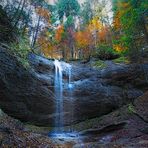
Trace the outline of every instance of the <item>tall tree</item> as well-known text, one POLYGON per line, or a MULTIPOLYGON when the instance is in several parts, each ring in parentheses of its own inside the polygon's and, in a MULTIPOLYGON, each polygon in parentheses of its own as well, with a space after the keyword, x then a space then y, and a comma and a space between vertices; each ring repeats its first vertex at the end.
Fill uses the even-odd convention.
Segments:
POLYGON ((57 7, 60 20, 61 19, 63 19, 64 15, 67 17, 71 15, 71 16, 75 16, 79 13, 80 7, 80 6, 77 0, 58 0, 57 5, 56 3, 57 7))
POLYGON ((146 25, 147 27, 147 21, 145 21, 147 17, 146 16, 148 15, 147 2, 146 0, 141 1, 137 0, 132 0, 126 1, 127 0, 118 1, 120 0, 115 0, 113 1, 114 11, 114 28, 116 33, 115 38, 116 39, 115 44, 118 44, 117 49, 125 50, 129 50, 130 56, 135 58, 136 59, 138 59, 134 57, 138 57, 140 54, 142 47, 143 49, 142 45, 145 45, 144 40, 147 40, 147 30, 146 25))

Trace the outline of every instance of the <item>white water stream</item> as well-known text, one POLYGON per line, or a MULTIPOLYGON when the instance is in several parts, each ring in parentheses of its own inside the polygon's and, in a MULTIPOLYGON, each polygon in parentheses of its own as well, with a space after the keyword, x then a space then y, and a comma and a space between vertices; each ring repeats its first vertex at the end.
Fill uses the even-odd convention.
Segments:
POLYGON ((55 103, 56 107, 55 114, 56 115, 55 122, 56 131, 54 132, 62 132, 64 131, 63 126, 64 128, 64 107, 63 109, 64 104, 63 91, 64 84, 63 77, 63 73, 67 73, 66 74, 68 78, 68 82, 67 82, 68 84, 67 85, 69 89, 69 99, 73 98, 72 97, 72 87, 73 87, 71 83, 71 65, 67 63, 58 61, 59 60, 55 60, 54 62, 55 68, 55 73, 54 90, 56 101, 56 105, 55 103))
POLYGON ((54 133, 49 133, 49 136, 57 140, 64 141, 73 141, 79 144, 81 143, 79 135, 77 132, 74 132, 72 125, 67 132, 65 131, 64 130, 64 121, 68 120, 69 121, 73 121, 74 116, 73 103, 74 103, 73 96, 73 85, 71 81, 72 73, 72 67, 70 64, 63 62, 61 62, 57 60, 54 61, 55 69, 54 86, 54 90, 56 102, 55 106, 56 106, 55 114, 56 118, 55 116, 54 126, 55 128, 53 132, 54 133), (68 87, 68 102, 70 102, 68 107, 69 113, 68 119, 64 119, 64 98, 63 94, 65 87, 63 86, 66 86, 66 90, 68 87), (67 78, 67 81, 63 80, 64 76, 68 77, 67 78))

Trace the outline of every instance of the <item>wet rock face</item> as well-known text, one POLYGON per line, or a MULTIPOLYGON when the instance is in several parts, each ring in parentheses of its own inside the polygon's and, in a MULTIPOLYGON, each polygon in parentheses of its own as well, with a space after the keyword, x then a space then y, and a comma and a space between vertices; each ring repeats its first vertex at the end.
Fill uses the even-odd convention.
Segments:
MULTIPOLYGON (((8 51, 5 49, 0 49, 0 66, 1 64, 0 73, 0 108, 2 108, 5 112, 14 117, 22 120, 23 121, 28 121, 36 124, 43 125, 50 123, 51 123, 51 121, 48 116, 53 112, 54 102, 51 85, 46 79, 42 79, 32 70, 28 71, 23 68, 12 55, 10 55, 8 51)), ((52 80, 52 77, 48 76, 48 78, 52 80)))
POLYGON ((143 71, 137 66, 132 65, 128 66, 122 65, 123 66, 117 65, 116 65, 112 63, 112 66, 102 70, 97 70, 90 68, 85 67, 85 65, 80 65, 77 67, 73 67, 73 73, 72 71, 73 77, 73 86, 74 84, 73 93, 73 97, 74 117, 75 117, 73 122, 84 120, 106 114, 116 109, 142 95, 144 90, 140 89, 139 90, 139 86, 134 84, 136 80, 140 78, 140 82, 142 86, 146 86, 146 82, 143 82, 144 76, 142 80, 143 71))
MULTIPOLYGON (((143 94, 143 90, 147 88, 146 83, 141 75, 143 75, 143 72, 135 66, 125 66, 111 65, 107 68, 102 70, 96 70, 84 64, 72 64, 72 81, 73 87, 70 92, 66 85, 64 85, 64 90, 63 94, 64 102, 64 121, 66 125, 106 114, 128 102, 130 100, 132 100, 143 94), (145 86, 144 89, 141 86, 145 86)), ((1 64, 0 73, 0 106, 5 112, 14 117, 25 121, 39 125, 47 126, 52 125, 54 120, 57 115, 55 113, 55 108, 54 85, 54 65, 52 60, 48 60, 46 59, 32 54, 29 56, 31 68, 29 70, 25 70, 17 61, 13 56, 9 54, 6 49, 0 49, 0 66, 1 64)), ((63 83, 68 82, 68 79, 65 72, 63 78, 64 78, 63 83)))

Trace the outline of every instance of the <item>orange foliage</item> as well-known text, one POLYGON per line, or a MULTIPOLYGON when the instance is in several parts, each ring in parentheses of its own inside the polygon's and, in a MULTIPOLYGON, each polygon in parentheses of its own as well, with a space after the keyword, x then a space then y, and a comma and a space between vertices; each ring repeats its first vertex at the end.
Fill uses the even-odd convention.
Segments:
POLYGON ((47 35, 47 30, 45 29, 40 35, 37 41, 43 54, 47 57, 50 57, 51 58, 53 54, 54 49, 55 51, 55 46, 52 45, 52 42, 50 42, 49 37, 47 35))
POLYGON ((121 20, 120 22, 121 13, 119 12, 117 12, 114 17, 114 20, 113 25, 116 30, 121 29, 121 20))
POLYGON ((36 10, 37 13, 47 21, 47 23, 51 24, 50 23, 50 14, 49 10, 45 9, 41 7, 38 7, 36 10))
POLYGON ((90 32, 88 32, 90 31, 86 29, 83 31, 79 31, 75 33, 75 38, 76 44, 78 48, 87 48, 92 42, 92 36, 90 32))
POLYGON ((57 30, 56 31, 55 35, 55 39, 58 43, 62 41, 62 36, 64 32, 64 26, 59 26, 57 30))
POLYGON ((107 35, 108 37, 109 32, 110 32, 108 27, 106 26, 102 26, 102 28, 98 33, 98 38, 100 42, 105 42, 106 40, 107 35))

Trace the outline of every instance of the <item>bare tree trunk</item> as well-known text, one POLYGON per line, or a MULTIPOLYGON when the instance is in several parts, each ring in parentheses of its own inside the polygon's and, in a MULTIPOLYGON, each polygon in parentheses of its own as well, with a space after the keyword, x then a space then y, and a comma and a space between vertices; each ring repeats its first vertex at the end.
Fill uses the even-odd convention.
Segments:
MULTIPOLYGON (((24 35, 25 31, 25 30, 28 25, 28 21, 27 20, 23 28, 21 29, 23 30, 22 32, 24 35)), ((31 11, 31 5, 27 15, 27 17, 28 19, 31 11)))
POLYGON ((38 34, 39 30, 40 23, 41 17, 42 16, 39 16, 38 21, 36 28, 36 30, 33 36, 32 43, 32 48, 35 46, 38 34))
POLYGON ((14 25, 13 27, 14 29, 17 25, 19 21, 24 8, 26 1, 27 0, 24 0, 22 6, 22 7, 19 14, 18 15, 17 20, 14 25))
POLYGON ((24 0, 20 0, 19 5, 16 11, 11 19, 12 23, 13 21, 16 17, 18 13, 20 8, 23 1, 24 0))
POLYGON ((147 43, 148 41, 148 34, 146 26, 147 22, 146 24, 145 16, 142 17, 142 22, 144 23, 142 23, 145 36, 147 43))

